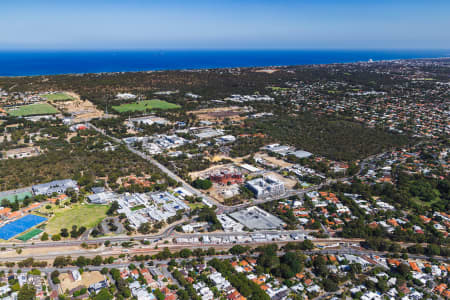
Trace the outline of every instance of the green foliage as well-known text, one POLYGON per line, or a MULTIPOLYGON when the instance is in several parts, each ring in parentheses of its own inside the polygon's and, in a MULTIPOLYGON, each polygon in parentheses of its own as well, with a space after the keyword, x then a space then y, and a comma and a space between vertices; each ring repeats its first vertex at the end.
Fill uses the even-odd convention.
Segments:
POLYGON ((93 299, 96 300, 109 300, 114 299, 114 298, 108 290, 108 289, 104 288, 106 289, 102 289, 97 295, 95 295, 93 299))
POLYGON ((232 266, 229 261, 217 260, 219 259, 215 258, 207 263, 218 271, 245 297, 246 297, 250 300, 269 300, 270 298, 258 285, 250 280, 242 273, 237 273, 232 266))
POLYGON ((117 106, 113 106, 112 108, 118 112, 121 113, 137 111, 151 111, 157 109, 165 110, 169 109, 173 109, 180 108, 180 106, 179 105, 160 100, 146 100, 128 104, 124 104, 117 106))
POLYGON ((188 282, 178 270, 174 270, 172 273, 173 277, 178 281, 178 283, 183 287, 177 291, 177 294, 181 300, 191 300, 189 299, 198 300, 202 299, 197 294, 192 284, 188 282))
POLYGON ((56 270, 52 272, 50 276, 53 283, 54 284, 59 284, 60 282, 59 278, 58 278, 60 274, 58 270, 56 270))
POLYGON ((229 252, 234 255, 239 255, 244 253, 248 251, 249 249, 249 247, 244 246, 240 245, 236 245, 229 249, 229 252))
POLYGON ((41 241, 47 241, 49 237, 47 233, 45 232, 44 232, 41 237, 41 241))
POLYGON ((20 289, 18 295, 18 300, 30 300, 35 299, 35 296, 36 290, 33 285, 28 284, 24 284, 20 289))
POLYGON ((120 271, 117 269, 114 268, 110 270, 110 273, 116 284, 116 288, 117 288, 119 294, 123 297, 127 298, 131 296, 131 292, 126 281, 120 277, 120 271))
POLYGON ((388 133, 382 130, 365 127, 361 124, 334 118, 323 116, 314 115, 309 113, 302 113, 295 116, 288 116, 267 118, 247 121, 246 126, 251 133, 263 132, 271 137, 275 140, 284 144, 288 144, 315 154, 322 155, 335 160, 346 160, 350 161, 366 157, 372 154, 379 153, 391 148, 402 146, 413 141, 406 136, 388 133))
POLYGON ((165 299, 165 295, 158 289, 157 289, 153 291, 153 293, 155 296, 157 300, 163 300, 165 299))
POLYGON ((208 222, 210 225, 209 231, 213 231, 222 229, 222 226, 218 219, 214 210, 214 209, 207 207, 202 207, 198 213, 198 221, 201 221, 208 222))
POLYGON ((212 187, 212 182, 208 179, 196 179, 193 183, 193 187, 201 189, 206 190, 212 187))

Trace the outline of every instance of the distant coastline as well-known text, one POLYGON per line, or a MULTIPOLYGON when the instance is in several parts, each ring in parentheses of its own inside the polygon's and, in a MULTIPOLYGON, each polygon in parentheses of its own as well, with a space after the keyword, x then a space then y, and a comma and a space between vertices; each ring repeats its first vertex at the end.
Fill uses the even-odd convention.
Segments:
POLYGON ((255 67, 343 63, 347 63, 374 60, 372 61, 407 59, 438 58, 450 56, 450 50, 159 50, 138 50, 132 51, 128 50, 108 51, 104 50, 92 51, 6 51, 0 51, 0 76, 24 76, 118 72, 155 71, 162 70, 209 69, 222 68, 255 67))

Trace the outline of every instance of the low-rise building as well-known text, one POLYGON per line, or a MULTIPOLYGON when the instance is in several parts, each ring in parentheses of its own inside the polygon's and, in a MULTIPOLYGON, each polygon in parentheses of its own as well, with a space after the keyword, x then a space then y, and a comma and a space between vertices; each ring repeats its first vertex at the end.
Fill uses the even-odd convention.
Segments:
POLYGON ((56 193, 60 194, 65 192, 69 189, 73 189, 74 191, 78 192, 79 189, 76 181, 70 179, 66 179, 64 180, 57 180, 50 182, 32 186, 32 190, 35 195, 46 195, 50 196, 54 193, 56 193))

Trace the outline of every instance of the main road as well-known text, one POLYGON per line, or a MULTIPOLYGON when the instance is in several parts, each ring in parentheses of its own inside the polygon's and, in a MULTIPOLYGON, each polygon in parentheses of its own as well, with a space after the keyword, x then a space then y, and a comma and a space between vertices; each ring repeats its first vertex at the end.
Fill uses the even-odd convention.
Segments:
MULTIPOLYGON (((345 246, 343 247, 339 247, 327 249, 317 249, 302 251, 305 255, 315 255, 319 254, 326 255, 345 255, 366 256, 372 258, 376 256, 385 258, 390 253, 365 249, 359 247, 345 246)), ((153 254, 158 252, 160 250, 154 248, 138 249, 130 249, 127 253, 123 250, 110 248, 108 249, 104 248, 93 251, 77 251, 72 254, 83 255, 87 257, 92 257, 98 255, 103 256, 123 254, 126 253, 130 255, 153 254)), ((0 258, 0 261, 5 262, 18 262, 31 257, 38 260, 51 260, 57 255, 47 254, 43 254, 39 255, 28 255, 21 257, 0 258)), ((85 268, 92 270, 100 270, 105 267, 108 268, 116 268, 125 267, 134 262, 132 261, 121 262, 110 264, 106 264, 99 266, 88 266, 85 268)), ((429 260, 432 259, 442 262, 447 262, 449 258, 438 256, 431 257, 423 255, 418 255, 410 254, 409 259, 429 260)), ((40 269, 45 272, 51 272, 57 269, 63 271, 78 269, 75 265, 71 267, 64 267, 62 268, 48 267, 40 269)), ((204 259, 209 260, 213 258, 226 259, 240 256, 238 255, 226 254, 224 255, 219 255, 205 256, 204 259)), ((207 245, 208 248, 215 248, 218 250, 223 250, 230 247, 230 245, 207 245)), ((167 264, 170 260, 162 260, 154 259, 153 261, 157 264, 167 264)), ((2 268, 13 269, 18 269, 18 266, 10 267, 6 267, 0 266, 0 271, 2 268)), ((247 256, 258 256, 257 252, 252 254, 248 254, 247 256)), ((20 268, 23 272, 32 268, 20 268)), ((387 266, 378 262, 376 263, 385 268, 387 266)), ((178 247, 176 248, 172 248, 172 250, 179 250, 183 247, 178 247)), ((285 251, 280 251, 278 255, 283 255, 285 251)), ((184 258, 176 258, 175 261, 180 261, 184 258)), ((205 248, 205 246, 200 246, 197 248, 205 248)))

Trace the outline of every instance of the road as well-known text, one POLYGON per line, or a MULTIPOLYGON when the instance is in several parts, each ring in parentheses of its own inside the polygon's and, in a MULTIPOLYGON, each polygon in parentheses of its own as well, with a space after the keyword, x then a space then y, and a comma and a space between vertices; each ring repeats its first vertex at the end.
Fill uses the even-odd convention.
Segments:
POLYGON ((125 235, 106 237, 102 237, 91 240, 74 240, 52 241, 37 241, 33 243, 26 242, 24 243, 4 243, 0 244, 1 247, 10 248, 31 248, 50 247, 73 246, 79 246, 84 243, 89 245, 96 244, 102 244, 106 241, 113 243, 127 242, 131 240, 137 241, 146 240, 152 241, 161 240, 171 237, 175 238, 182 237, 189 238, 207 236, 217 236, 221 237, 228 236, 248 236, 256 234, 308 234, 317 230, 266 230, 254 232, 218 232, 196 233, 174 233, 175 228, 180 224, 177 222, 164 229, 161 233, 144 235, 130 236, 125 235))
MULTIPOLYGON (((106 247, 102 245, 97 248, 90 249, 76 248, 72 246, 66 247, 44 247, 35 251, 25 251, 19 254, 14 250, 0 253, 0 262, 19 262, 29 258, 32 258, 39 261, 52 260, 58 256, 68 256, 75 258, 80 256, 91 257, 99 256, 106 257, 112 256, 116 257, 122 254, 131 256, 138 255, 151 255, 159 253, 162 248, 167 248, 173 252, 185 249, 205 249, 213 248, 218 251, 227 250, 235 245, 239 245, 256 247, 271 244, 276 244, 281 247, 290 242, 297 242, 294 240, 291 239, 287 240, 278 240, 254 241, 250 243, 246 242, 236 243, 238 242, 232 242, 216 244, 196 242, 197 243, 169 243, 167 244, 161 243, 155 248, 155 244, 149 245, 144 245, 138 244, 131 248, 124 248, 121 246, 110 246, 106 247)), ((323 239, 316 242, 320 244, 331 243, 331 245, 353 243, 358 243, 358 240, 338 239, 331 240, 329 239, 323 239)))
MULTIPOLYGON (((129 151, 148 161, 157 167, 164 173, 169 177, 174 180, 181 183, 183 188, 191 193, 196 196, 204 199, 208 201, 213 205, 216 205, 218 208, 224 206, 214 199, 196 189, 189 184, 180 177, 163 165, 154 159, 150 156, 135 149, 129 145, 126 145, 129 151)), ((104 130, 98 128, 91 123, 87 123, 87 126, 104 135, 109 138, 118 143, 123 143, 123 141, 119 139, 106 134, 104 130)))
MULTIPOLYGON (((226 213, 230 213, 250 206, 257 205, 294 196, 302 197, 306 193, 322 188, 324 186, 341 181, 349 180, 349 178, 331 179, 326 180, 324 183, 300 190, 289 190, 285 193, 272 197, 250 201, 245 203, 232 206, 228 206, 221 203, 209 196, 196 189, 173 172, 150 156, 135 149, 129 145, 126 145, 131 152, 148 161, 157 167, 169 177, 174 180, 181 183, 183 188, 193 194, 206 200, 217 207, 216 213, 219 214, 226 213)), ((87 126, 102 134, 118 143, 123 143, 123 141, 119 139, 106 134, 106 132, 90 123, 88 123, 87 126)))
MULTIPOLYGON (((311 255, 315 255, 319 254, 326 255, 343 255, 347 254, 349 255, 373 257, 377 256, 385 259, 388 252, 376 251, 353 247, 340 247, 342 248, 328 249, 318 249, 307 251, 303 251, 304 254, 311 255)), ((136 264, 136 262, 131 261, 123 262, 116 262, 118 263, 99 265, 101 266, 88 266, 84 269, 95 270, 100 270, 103 268, 121 268, 126 267, 133 263, 136 264)), ((55 270, 59 270, 61 272, 77 269, 79 268, 75 266, 68 267, 59 268, 51 267, 39 268, 42 272, 49 273, 55 270)), ((214 258, 223 259, 229 259, 240 255, 225 254, 227 255, 221 255, 205 256, 202 258, 208 261, 214 258)), ((135 251, 139 254, 144 254, 155 253, 160 250, 152 249, 140 249, 144 251, 135 251)), ((409 255, 409 258, 425 260, 430 260, 430 257, 422 255, 409 255)), ((12 267, 0 266, 0 270, 5 269, 20 269, 23 271, 28 271, 32 268, 20 268, 17 266, 12 267)), ((165 265, 169 263, 169 260, 158 260, 156 259, 151 261, 156 265, 161 264, 165 265)), ((432 258, 441 262, 446 262, 447 258, 436 256, 432 258)), ((247 254, 246 256, 251 256, 256 257, 259 253, 255 253, 251 254, 247 254)), ((224 249, 223 245, 218 245, 213 248, 224 249)), ((187 259, 180 258, 176 258, 175 261, 179 262, 187 259)), ((384 264, 377 263, 380 267, 386 268, 384 264)), ((279 251, 278 254, 283 255, 285 251, 279 251)), ((21 261, 19 260, 11 259, 8 261, 21 261)), ((103 249, 98 252, 104 251, 102 252, 108 251, 103 249)), ((93 256, 92 254, 87 256, 93 256)), ((36 257, 35 259, 40 259, 36 257)))

